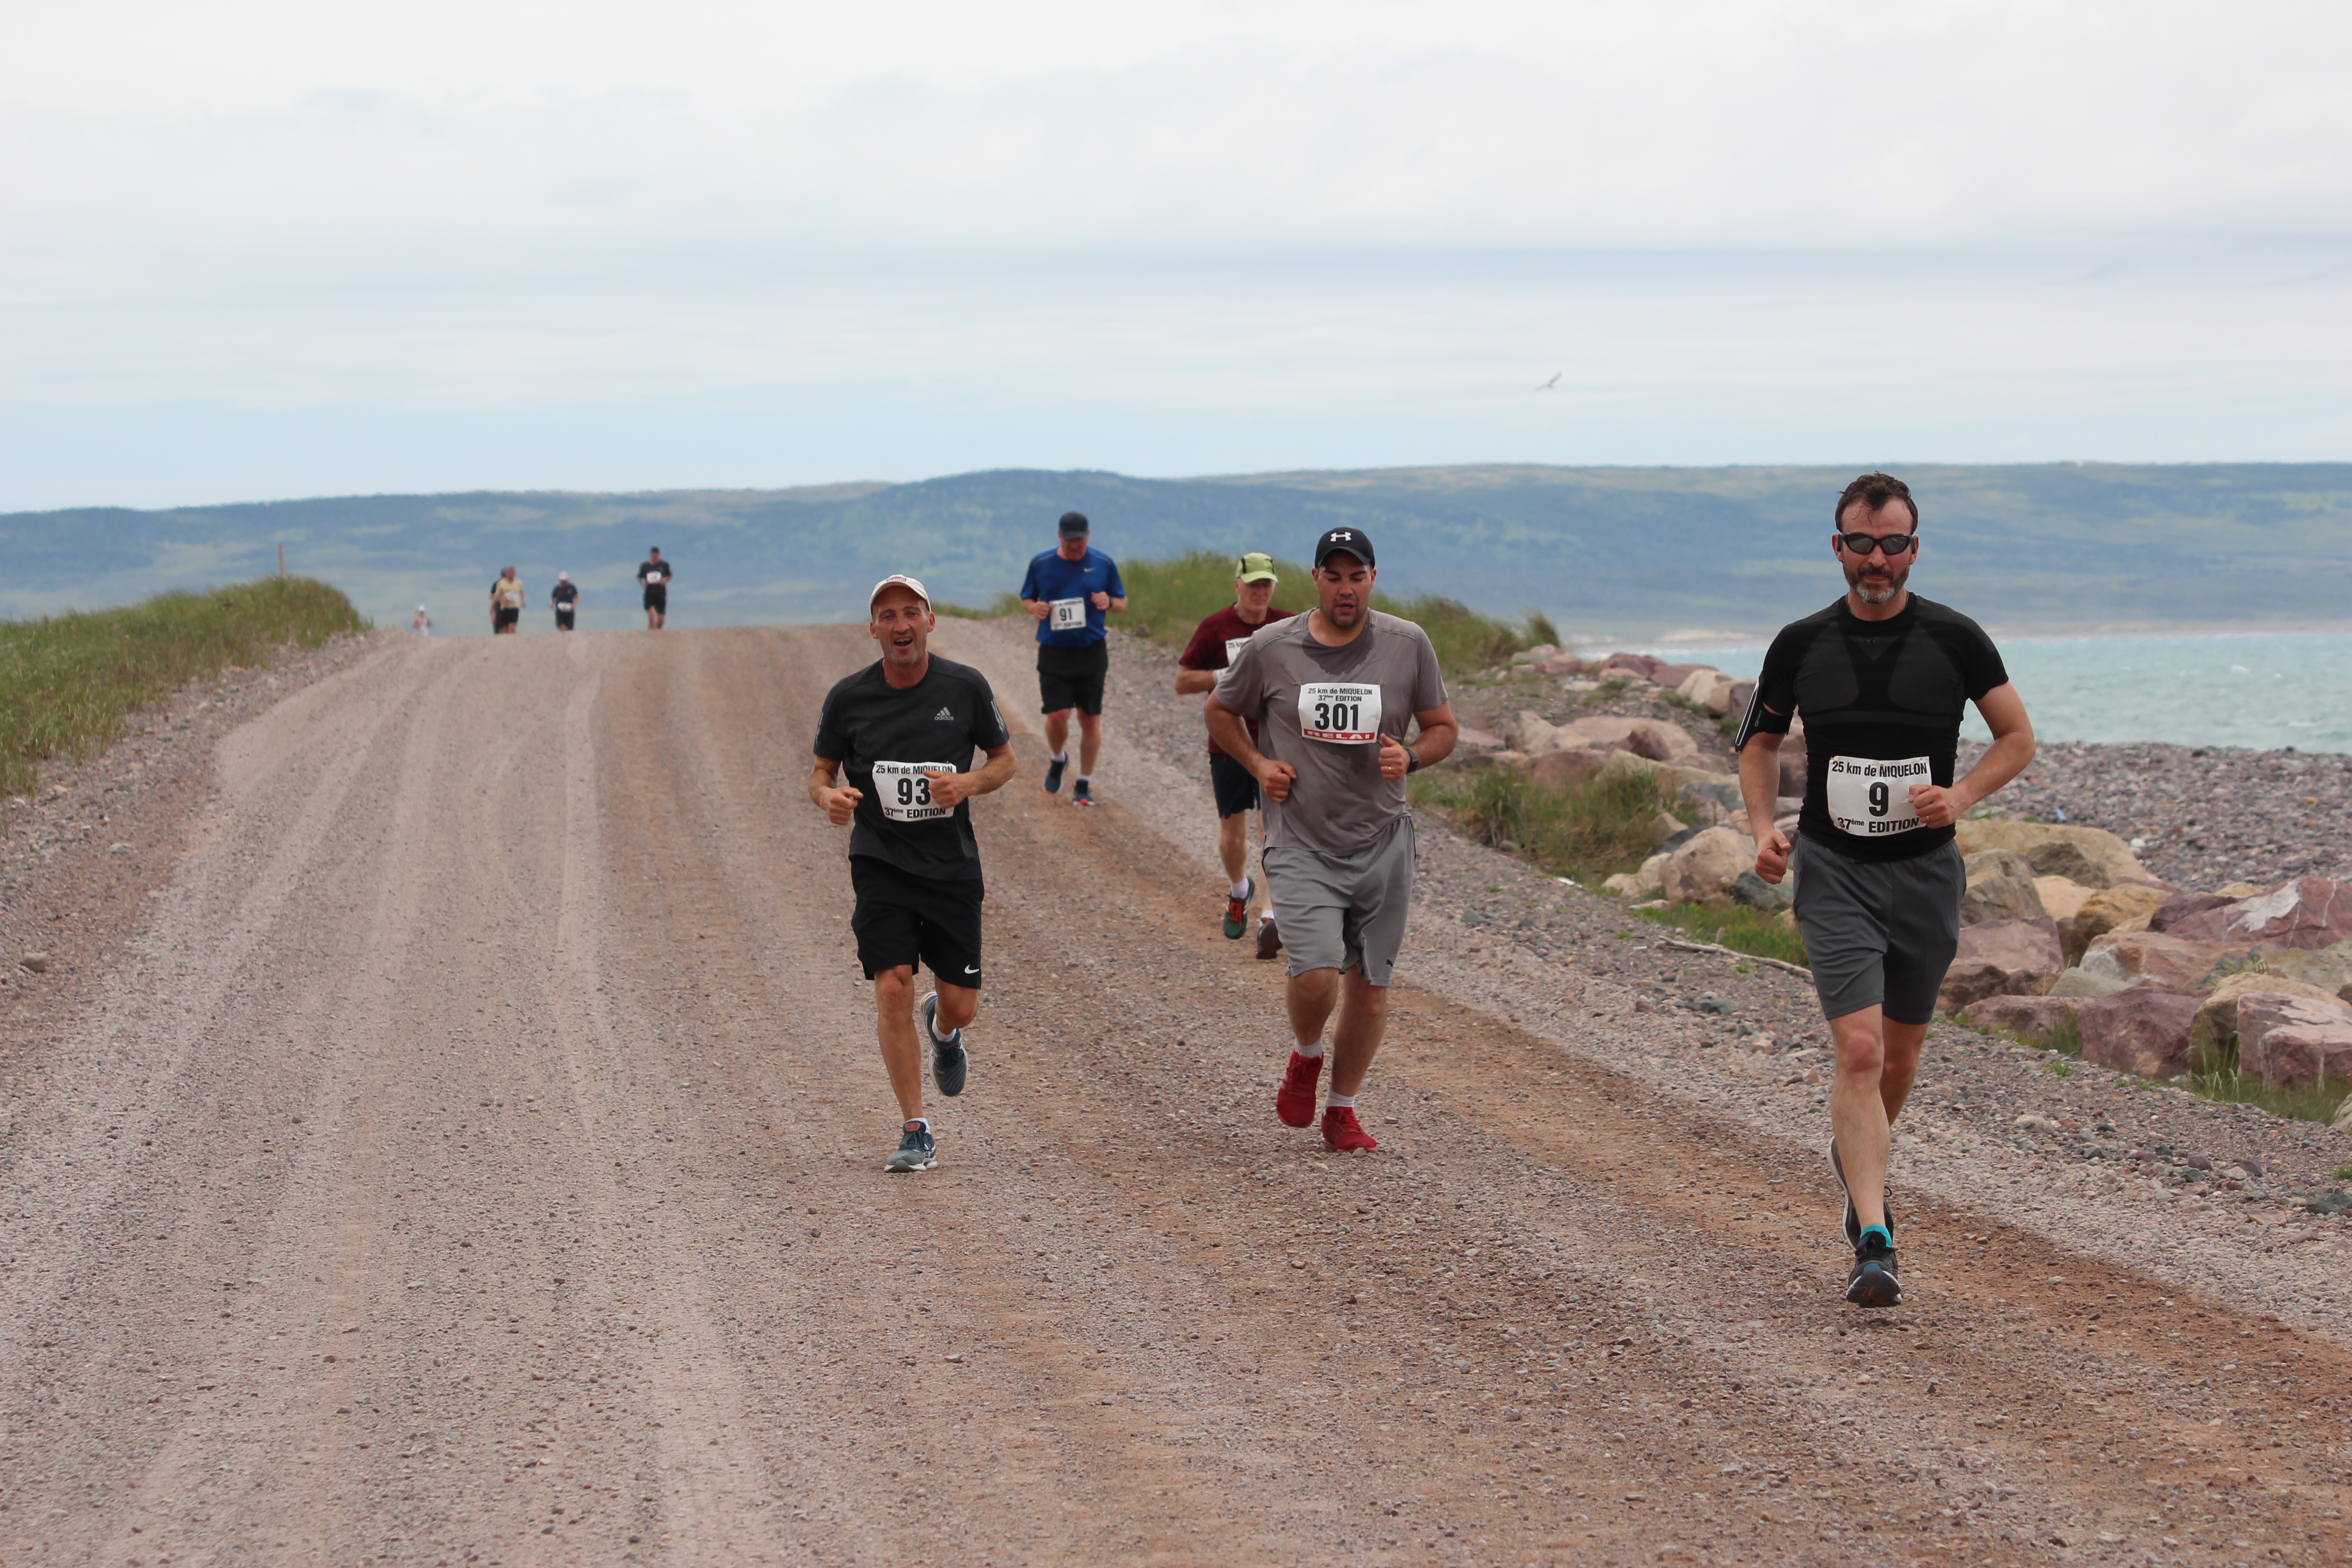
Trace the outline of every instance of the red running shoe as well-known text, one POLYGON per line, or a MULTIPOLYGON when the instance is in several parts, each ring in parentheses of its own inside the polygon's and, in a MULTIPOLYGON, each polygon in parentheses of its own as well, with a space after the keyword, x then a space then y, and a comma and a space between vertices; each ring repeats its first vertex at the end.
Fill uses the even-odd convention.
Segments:
POLYGON ((1324 1064, 1324 1058, 1307 1058, 1294 1050, 1290 1057, 1283 1080, 1276 1097, 1276 1114, 1284 1124, 1296 1128, 1304 1128, 1314 1124, 1319 1079, 1324 1064))
POLYGON ((1328 1149, 1335 1152, 1370 1152, 1378 1147, 1378 1142, 1360 1124, 1352 1107, 1327 1108, 1322 1120, 1322 1135, 1328 1149))

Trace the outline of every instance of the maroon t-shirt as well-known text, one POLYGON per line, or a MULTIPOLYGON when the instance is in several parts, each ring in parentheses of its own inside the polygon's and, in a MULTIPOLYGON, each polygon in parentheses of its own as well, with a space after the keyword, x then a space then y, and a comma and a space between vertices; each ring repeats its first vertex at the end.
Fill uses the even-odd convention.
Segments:
MULTIPOLYGON (((1237 640, 1245 640, 1264 626, 1290 617, 1295 613, 1270 606, 1265 620, 1255 626, 1243 620, 1234 605, 1228 605, 1201 621, 1179 659, 1180 668, 1192 670, 1218 671, 1229 668, 1228 643, 1237 640)), ((1247 723, 1253 742, 1256 742, 1260 729, 1254 719, 1247 723)), ((1213 739, 1207 743, 1210 755, 1223 755, 1213 739)))

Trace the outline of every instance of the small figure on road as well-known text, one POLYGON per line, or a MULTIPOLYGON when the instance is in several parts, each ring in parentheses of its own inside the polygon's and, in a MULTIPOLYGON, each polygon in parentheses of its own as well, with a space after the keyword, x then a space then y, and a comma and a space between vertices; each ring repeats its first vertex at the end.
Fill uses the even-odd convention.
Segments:
POLYGON ((929 1046, 934 1084, 943 1097, 962 1092, 970 1062, 961 1034, 974 1016, 982 981, 982 872, 968 801, 1003 786, 1016 772, 1007 728, 986 679, 977 670, 928 653, 935 621, 926 588, 912 576, 895 574, 877 584, 869 599, 869 634, 882 647, 879 661, 835 683, 825 699, 817 726, 807 793, 833 825, 852 826, 848 856, 856 900, 851 923, 864 973, 874 984, 881 1055, 903 1117, 900 1142, 885 1164, 887 1173, 912 1173, 932 1168, 936 1138, 924 1109, 916 1013, 929 1046), (916 963, 929 967, 936 989, 913 1005, 916 963), (971 767, 975 749, 985 754, 983 765, 971 767))
POLYGON ((575 630, 575 618, 580 592, 567 573, 560 572, 550 600, 554 616, 556 628, 560 633, 575 630))
POLYGON ((490 593, 494 635, 513 635, 518 632, 520 616, 528 595, 513 565, 508 565, 492 585, 490 593))
POLYGON ((658 630, 666 626, 667 587, 675 574, 671 564, 664 560, 659 547, 649 548, 648 559, 640 564, 635 574, 643 588, 643 600, 648 629, 658 630))
MULTIPOLYGON (((1180 694, 1203 693, 1213 689, 1218 676, 1260 628, 1291 617, 1292 612, 1273 607, 1272 597, 1279 581, 1270 555, 1251 552, 1238 558, 1234 584, 1234 602, 1201 621, 1180 658, 1174 689, 1180 694)), ((1245 934, 1254 879, 1247 876, 1246 814, 1261 807, 1257 779, 1242 763, 1223 752, 1213 736, 1207 742, 1211 784, 1219 821, 1219 854, 1229 880, 1223 923, 1223 935, 1237 940, 1245 934)), ((1256 957, 1271 961, 1282 949, 1270 890, 1260 913, 1256 957)), ((1258 736, 1255 723, 1249 725, 1254 742, 1258 736)))
POLYGON ((425 605, 420 604, 412 617, 411 629, 414 635, 420 637, 430 637, 433 624, 425 605))
POLYGON ((1862 1307, 1893 1307, 1902 1300, 1893 1223, 1885 1194, 1893 1124, 1907 1099, 1943 979, 1956 951, 1966 877, 1953 824, 2018 774, 2036 752, 2027 711, 1992 641, 1973 620, 1906 588, 1919 548, 1919 512, 1906 483, 1876 471, 1849 483, 1833 508, 1832 552, 1848 586, 1840 601, 1780 630, 1771 644, 1735 745, 1759 878, 1774 885, 1794 875, 1793 910, 1837 1054, 1829 1157, 1846 1194, 1843 1227, 1853 1255, 1844 1299, 1862 1307), (1774 826, 1780 747, 1794 719, 1805 725, 1808 777, 1794 844, 1774 826), (1954 782, 1958 731, 1968 702, 1974 702, 1994 741, 1966 777, 1954 782))
POLYGON ((1128 602, 1117 565, 1111 557, 1089 547, 1090 523, 1084 514, 1069 510, 1059 519, 1057 549, 1040 553, 1030 562, 1019 594, 1024 609, 1037 619, 1037 667, 1046 737, 1053 752, 1043 783, 1047 794, 1058 793, 1069 758, 1066 750, 1070 710, 1076 708, 1081 734, 1079 769, 1073 786, 1071 805, 1094 805, 1090 779, 1099 753, 1104 689, 1108 667, 1107 616, 1126 610, 1128 602))
POLYGON ((1414 878, 1415 837, 1404 783, 1409 773, 1449 756, 1459 734, 1433 646, 1420 626, 1370 607, 1378 572, 1372 542, 1360 530, 1339 527, 1323 533, 1313 552, 1317 607, 1253 634, 1218 680, 1204 710, 1211 737, 1257 780, 1265 824, 1265 868, 1282 891, 1282 942, 1288 953, 1286 1005, 1295 1044, 1275 1101, 1278 1118, 1292 1128, 1312 1125, 1325 1053, 1324 1028, 1338 1006, 1331 1039, 1332 1078, 1321 1123, 1323 1142, 1332 1152, 1369 1152, 1378 1146, 1355 1114, 1356 1099, 1383 1037, 1387 991, 1405 931, 1414 878))

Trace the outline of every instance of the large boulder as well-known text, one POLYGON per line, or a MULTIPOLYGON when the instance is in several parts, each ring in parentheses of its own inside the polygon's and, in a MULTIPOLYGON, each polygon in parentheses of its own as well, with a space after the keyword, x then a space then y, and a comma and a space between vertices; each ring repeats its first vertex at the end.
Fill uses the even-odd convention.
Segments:
POLYGON ((1776 913, 1791 909, 1793 897, 1793 879, 1785 874, 1779 883, 1767 883, 1750 867, 1735 879, 1730 895, 1735 903, 1770 913, 1776 913))
POLYGON ((2030 864, 2014 851, 1993 850, 1965 858, 1967 886, 1960 908, 1961 923, 1971 925, 1991 921, 2042 920, 2046 914, 2030 864))
POLYGON ((2135 982, 2116 975, 2103 973, 2094 974, 2078 966, 2065 969, 2046 994, 2064 999, 2085 1000, 2110 995, 2131 986, 2135 982))
POLYGON ((2240 1072, 2274 1085, 2315 1089, 2329 1081, 2352 1080, 2352 1018, 2341 1023, 2285 1025, 2267 1030, 2252 1046, 2241 1050, 2240 1072))
POLYGON ((1999 995, 1975 1001, 1960 1010, 1961 1020, 1980 1030, 2007 1034, 2034 1045, 2045 1045, 2074 1015, 2077 1003, 2072 999, 2048 995, 1999 995))
POLYGON ((2126 933, 2147 930, 2150 915, 2170 896, 2163 890, 2137 883, 2123 882, 2093 892, 2062 930, 2069 957, 2081 957, 2096 938, 2112 932, 2126 933))
POLYGON ((1741 873, 1753 868, 1756 853, 1754 843, 1745 835, 1727 826, 1716 826, 1701 831, 1669 855, 1661 874, 1662 896, 1675 902, 1728 906, 1732 889, 1741 873))
POLYGON ((2172 926, 2172 933, 2197 940, 2272 944, 2291 949, 2320 950, 2352 938, 2352 883, 2311 875, 2295 879, 2256 897, 2189 916, 2172 926))
POLYGON ((1809 764, 1806 752, 1802 742, 1792 739, 1784 742, 1778 756, 1777 795, 1785 797, 1803 797, 1808 784, 1809 764))
POLYGON ((2322 1071, 2339 1078, 2352 1078, 2342 1064, 2352 1058, 2352 1008, 2334 1000, 2256 991, 2242 995, 2237 1005, 2238 1072, 2267 1083, 2314 1086, 2322 1071), (2329 1045, 2341 1036, 2333 1056, 2329 1045))
POLYGON ((1594 665, 1588 664, 1587 673, 1603 679, 1618 678, 1654 681, 1664 662, 1652 656, 1621 651, 1612 653, 1594 665))
POLYGON ((1572 720, 1559 728, 1570 738, 1563 743, 1623 751, 1652 760, 1685 766, 1697 764, 1704 755, 1696 742, 1678 725, 1660 720, 1636 717, 1592 716, 1572 720))
POLYGON ((1751 703, 1757 683, 1751 679, 1734 682, 1728 693, 1727 712, 1744 718, 1751 703))
POLYGON ((1603 891, 1638 901, 1653 900, 1661 896, 1664 868, 1670 857, 1664 854, 1649 856, 1635 872, 1616 874, 1605 879, 1601 885, 1603 891))
POLYGON ((2148 985, 2186 994, 2199 990, 2221 959, 2249 957, 2252 949, 2189 940, 2173 933, 2137 932, 2105 934, 2095 939, 2080 964, 2085 973, 2119 980, 2129 985, 2148 985))
POLYGON ((1605 752, 1602 772, 1612 774, 1638 773, 1660 780, 1678 794, 1695 784, 1713 792, 1728 788, 1730 799, 1738 800, 1738 782, 1735 774, 1712 772, 1704 768, 1658 762, 1624 751, 1605 752))
POLYGON ((2320 1004, 2335 1004, 2338 999, 2323 988, 2258 970, 2250 970, 2230 974, 2201 999, 2192 1024, 2192 1036, 2203 1060, 2216 1063, 2229 1060, 2239 1046, 2238 1008, 2242 998, 2262 994, 2301 999, 2320 1004))
POLYGON ((2347 983, 2352 983, 2352 941, 2316 950, 2291 948, 2271 944, 2257 945, 2255 955, 2271 973, 2294 979, 2327 991, 2339 993, 2347 983))
POLYGON ((2221 893, 2175 892, 2149 916, 2146 929, 2168 932, 2175 923, 2192 915, 2227 905, 2235 900, 2221 893))
POLYGON ((1676 690, 1694 675, 1711 667, 1692 663, 1661 662, 1652 673, 1651 679, 1661 686, 1672 690, 1676 690))
POLYGON ((2106 997, 2080 1003, 2075 1015, 2085 1060, 2147 1078, 2171 1078, 2189 1071, 2192 1064, 2191 1027, 2198 1003, 2196 998, 2137 985, 2106 997))
POLYGON ((1964 819, 1957 825, 1957 839, 1964 856, 1990 849, 2012 849, 2025 856, 2038 875, 2060 876, 2097 890, 2126 879, 2148 879, 2148 873, 2120 838, 2105 830, 2065 825, 2032 823, 2003 819, 1964 819))
POLYGON ((1522 771, 1533 783, 1549 787, 1561 787, 1594 777, 1601 771, 1608 753, 1595 750, 1566 749, 1549 752, 1527 758, 1522 771))
POLYGON ((2035 996, 2046 993, 2065 968, 2055 922, 2045 919, 1996 921, 1966 926, 1960 931, 1958 950, 1939 990, 1938 1010, 1950 1015, 1980 999, 1997 995, 2035 996))
POLYGON ((2068 924, 2096 890, 2062 877, 2037 875, 2032 879, 2045 914, 2060 922, 2063 936, 2068 924))
POLYGON ((1585 742, 1571 737, 1562 727, 1553 724, 1539 714, 1531 710, 1520 710, 1504 728, 1506 737, 1516 750, 1530 757, 1540 756, 1564 749, 1591 749, 1585 742))
POLYGON ((1675 693, 1681 700, 1718 717, 1730 712, 1732 693, 1740 683, 1713 667, 1701 667, 1677 686, 1675 693))

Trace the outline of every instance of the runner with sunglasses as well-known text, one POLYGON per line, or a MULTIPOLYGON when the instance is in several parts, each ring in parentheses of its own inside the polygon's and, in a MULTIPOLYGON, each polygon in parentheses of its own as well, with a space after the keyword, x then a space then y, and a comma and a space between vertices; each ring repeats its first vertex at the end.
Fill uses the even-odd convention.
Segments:
POLYGON ((1844 1299, 1862 1307, 1894 1307, 1902 1299, 1885 1182, 1893 1124, 1909 1092, 1945 973, 1955 952, 1965 878, 1953 823, 2016 776, 2036 751, 2026 710, 1990 638, 1971 619, 1906 589, 1918 545, 1918 510, 1905 482, 1874 471, 1849 483, 1835 505, 1832 549, 1848 589, 1832 605, 1783 628, 1771 644, 1736 744, 1759 877, 1772 884, 1795 875, 1794 910, 1837 1053, 1829 1156, 1846 1194, 1843 1229, 1853 1254, 1844 1299), (1795 847, 1773 826, 1779 749, 1795 717, 1805 723, 1808 777, 1795 847), (1954 782, 1959 725, 1971 700, 1991 731, 1994 742, 1966 776, 1954 782))

